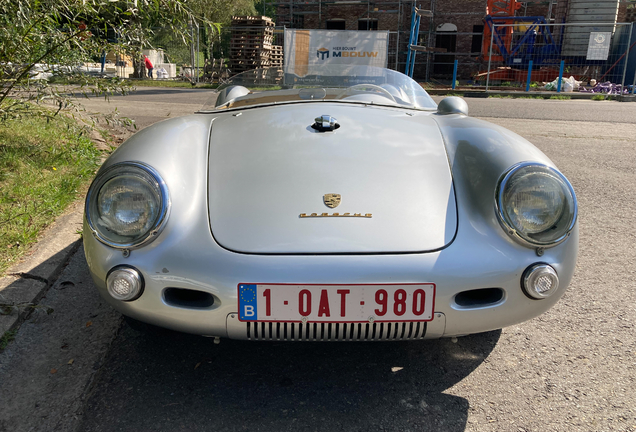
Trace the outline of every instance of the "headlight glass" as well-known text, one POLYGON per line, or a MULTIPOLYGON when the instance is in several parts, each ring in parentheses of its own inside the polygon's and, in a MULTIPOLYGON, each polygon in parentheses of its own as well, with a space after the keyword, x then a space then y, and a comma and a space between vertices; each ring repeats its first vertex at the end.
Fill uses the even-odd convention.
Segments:
POLYGON ((572 229, 576 220, 577 210, 576 197, 570 184, 564 176, 556 170, 544 165, 526 163, 517 165, 507 172, 500 181, 497 192, 497 213, 500 221, 505 230, 516 239, 528 246, 537 247, 546 247, 553 246, 564 240, 572 229))
POLYGON ((89 190, 86 207, 86 214, 89 224, 99 240, 111 246, 121 248, 129 248, 141 246, 151 240, 165 220, 169 205, 166 185, 156 171, 144 164, 131 162, 114 165, 99 175, 94 181, 89 190))

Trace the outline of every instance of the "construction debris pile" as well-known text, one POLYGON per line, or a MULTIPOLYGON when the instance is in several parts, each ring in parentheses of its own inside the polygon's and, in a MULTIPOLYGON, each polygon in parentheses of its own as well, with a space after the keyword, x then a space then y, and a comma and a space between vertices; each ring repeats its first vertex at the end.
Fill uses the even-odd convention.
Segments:
POLYGON ((590 87, 582 87, 578 90, 581 92, 590 93, 594 93, 608 95, 628 95, 634 93, 634 86, 630 85, 623 86, 620 84, 615 84, 608 81, 607 82, 595 83, 596 80, 592 80, 594 83, 590 82, 590 87))
POLYGON ((233 75, 239 73, 258 68, 264 68, 271 67, 282 68, 283 63, 282 46, 272 45, 274 38, 274 30, 275 24, 269 17, 263 16, 233 16, 231 26, 230 53, 229 67, 233 75))

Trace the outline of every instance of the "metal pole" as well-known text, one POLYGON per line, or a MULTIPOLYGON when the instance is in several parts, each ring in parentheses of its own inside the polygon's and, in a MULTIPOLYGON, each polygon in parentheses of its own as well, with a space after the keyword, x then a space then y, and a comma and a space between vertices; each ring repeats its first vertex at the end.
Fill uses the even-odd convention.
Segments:
POLYGON ((561 91, 562 80, 564 69, 564 60, 561 60, 559 74, 557 85, 557 93, 560 93, 561 91))
POLYGON ((190 80, 192 82, 194 82, 194 73, 195 63, 194 50, 195 48, 194 43, 195 45, 194 36, 194 26, 192 20, 190 22, 190 35, 191 39, 190 44, 190 61, 191 59, 190 66, 191 73, 190 80))
MULTIPOLYGON (((431 0, 430 5, 431 17, 429 17, 429 27, 427 41, 427 47, 431 47, 433 44, 433 39, 434 35, 433 28, 435 16, 435 0, 431 0)), ((432 57, 432 53, 426 51, 426 70, 425 81, 428 82, 430 81, 432 57)))
MULTIPOLYGON (((420 22, 420 17, 418 14, 416 17, 416 25, 415 34, 414 45, 417 45, 419 36, 420 22)), ((411 67, 409 77, 413 77, 417 51, 413 51, 411 67)))
MULTIPOLYGON (((636 66, 635 68, 634 77, 632 83, 632 95, 635 95, 636 89, 636 66)), ((634 24, 631 25, 634 26, 634 24)), ((631 40, 630 41, 631 43, 631 40)))
POLYGON ((395 54, 396 58, 395 63, 395 70, 397 71, 399 66, 398 62, 399 58, 399 44, 400 40, 401 20, 402 9, 401 2, 403 0, 398 0, 398 11, 397 30, 396 43, 395 54))
MULTIPOLYGON (((636 66, 635 68, 634 77, 632 83, 632 95, 634 95, 636 91, 636 66)), ((630 44, 631 42, 631 38, 630 41, 627 43, 630 44)), ((632 28, 634 25, 634 23, 632 23, 632 28)), ((626 63, 627 65, 627 62, 626 63)))
POLYGON ((532 71, 533 61, 531 60, 529 61, 526 86, 525 92, 529 92, 530 88, 531 77, 532 71))
POLYGON ((395 58, 395 69, 396 71, 398 70, 398 66, 399 48, 399 38, 400 32, 399 29, 396 33, 396 39, 395 58))
POLYGON ((488 91, 489 87, 490 70, 491 66, 492 56, 492 50, 494 35, 495 28, 495 24, 493 22, 492 24, 491 33, 491 37, 489 51, 489 57, 487 74, 486 91, 488 91))
POLYGON ((412 54, 411 45, 413 45, 413 39, 415 24, 415 6, 413 6, 412 13, 412 22, 411 20, 409 39, 407 47, 407 57, 405 71, 405 75, 409 76, 410 69, 410 65, 412 54))
POLYGON ((385 67, 387 68, 389 67, 388 63, 389 55, 389 48, 390 42, 389 44, 390 38, 390 31, 387 31, 387 36, 386 53, 385 51, 386 57, 386 63, 385 67))
POLYGON ((196 58, 196 63, 197 67, 196 71, 196 81, 198 84, 199 80, 199 76, 200 62, 199 56, 200 48, 200 28, 197 22, 196 24, 197 32, 197 37, 196 58))
POLYGON ((630 49, 632 32, 634 24, 630 25, 630 27, 629 34, 627 42, 627 50, 625 56, 625 62, 622 76, 621 87, 621 96, 623 95, 625 82, 625 77, 627 72, 627 68, 629 59, 629 53, 630 49))
POLYGON ((455 90, 456 86, 456 82, 458 65, 458 59, 454 60, 454 66, 452 82, 452 90, 455 90))

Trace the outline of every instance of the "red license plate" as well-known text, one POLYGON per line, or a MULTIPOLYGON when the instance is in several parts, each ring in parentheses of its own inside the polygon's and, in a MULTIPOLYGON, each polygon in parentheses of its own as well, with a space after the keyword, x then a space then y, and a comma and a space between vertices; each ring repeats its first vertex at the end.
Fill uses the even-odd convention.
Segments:
POLYGON ((279 322, 328 322, 339 323, 421 321, 429 321, 433 319, 435 295, 435 283, 405 284, 331 285, 301 284, 258 284, 240 283, 238 287, 238 297, 239 317, 240 321, 279 322))

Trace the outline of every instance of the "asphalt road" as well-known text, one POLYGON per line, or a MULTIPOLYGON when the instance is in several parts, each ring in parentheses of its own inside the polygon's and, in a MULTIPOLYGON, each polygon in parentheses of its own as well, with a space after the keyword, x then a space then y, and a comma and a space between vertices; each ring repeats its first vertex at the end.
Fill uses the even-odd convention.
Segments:
MULTIPOLYGON (((11 386, 12 416, 0 406, 0 429, 15 431, 40 430, 105 431, 373 431, 636 431, 636 282, 636 196, 636 103, 494 99, 468 99, 470 114, 505 126, 532 141, 556 163, 573 184, 580 202, 580 252, 574 279, 563 299, 549 312, 534 320, 498 331, 448 340, 395 343, 254 343, 226 340, 215 346, 210 339, 168 332, 157 334, 137 333, 100 302, 91 286, 80 249, 44 302, 61 310, 67 301, 57 287, 70 286, 81 327, 60 316, 58 334, 37 335, 55 316, 25 323, 13 343, 0 356, 1 371, 24 381, 11 386), (41 373, 46 358, 58 356, 65 340, 66 349, 86 347, 73 354, 75 361, 92 366, 80 371, 64 365, 55 374, 41 373), (112 338, 111 344, 86 344, 86 328, 112 338), (34 387, 32 378, 37 372, 40 382, 34 387), (50 397, 35 397, 45 390, 50 397)), ((197 90, 145 90, 110 102, 91 101, 88 108, 105 112, 117 106, 121 114, 136 119, 142 127, 156 120, 196 110, 208 96, 197 90)), ((3 388, 0 382, 0 398, 8 397, 3 388)))
MULTIPOLYGON (((633 103, 621 103, 605 101, 577 100, 544 100, 522 99, 466 98, 471 116, 478 117, 543 120, 549 120, 636 124, 633 103)), ((215 101, 214 90, 208 90, 169 88, 153 88, 139 87, 137 91, 125 96, 114 96, 110 98, 110 103, 106 104, 102 98, 93 98, 81 102, 89 112, 112 112, 116 107, 120 115, 134 119, 140 129, 166 118, 190 114, 199 109, 211 98, 215 101)), ((444 97, 433 97, 438 102, 444 97)))
POLYGON ((111 96, 107 102, 102 98, 96 98, 84 99, 80 101, 88 113, 114 113, 116 108, 119 116, 134 119, 138 129, 142 129, 150 125, 167 118, 188 115, 198 110, 211 98, 216 101, 216 93, 212 90, 191 89, 183 88, 158 88, 140 87, 134 92, 125 96, 111 96))

